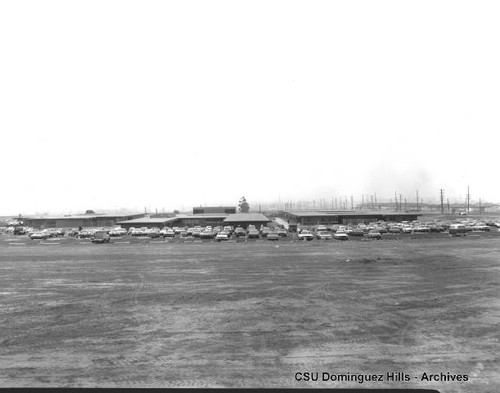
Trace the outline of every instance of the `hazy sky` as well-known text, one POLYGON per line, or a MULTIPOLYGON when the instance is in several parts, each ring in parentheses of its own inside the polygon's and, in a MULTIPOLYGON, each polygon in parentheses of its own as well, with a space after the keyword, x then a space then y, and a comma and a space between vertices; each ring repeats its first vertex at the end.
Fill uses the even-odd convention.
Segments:
POLYGON ((464 200, 468 184, 473 198, 500 202, 498 167, 500 151, 500 2, 496 1, 134 1, 35 1, 5 0, 0 3, 0 124, 3 171, 1 177, 0 214, 76 211, 125 208, 143 210, 145 206, 161 209, 190 208, 194 205, 236 204, 243 194, 250 202, 322 198, 373 193, 390 198, 396 191, 412 199, 417 188, 423 198, 437 200, 440 187, 450 199, 464 200))

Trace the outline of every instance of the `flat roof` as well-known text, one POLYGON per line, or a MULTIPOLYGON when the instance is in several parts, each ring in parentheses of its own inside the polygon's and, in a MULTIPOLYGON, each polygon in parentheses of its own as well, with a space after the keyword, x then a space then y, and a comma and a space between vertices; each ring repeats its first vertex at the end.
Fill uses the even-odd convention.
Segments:
POLYGON ((422 215, 422 213, 391 212, 382 211, 378 212, 368 211, 293 211, 284 213, 300 217, 314 217, 337 216, 396 216, 415 216, 422 215))
POLYGON ((272 221, 261 213, 238 213, 236 214, 232 214, 227 217, 227 218, 223 221, 227 223, 248 222, 267 222, 272 221))
POLYGON ((227 215, 229 214, 195 214, 191 215, 185 214, 179 214, 175 217, 183 219, 188 218, 192 218, 196 219, 203 218, 219 218, 223 219, 229 216, 227 215))
POLYGON ((237 207, 235 206, 200 206, 198 207, 196 206, 192 208, 195 209, 219 209, 223 208, 224 209, 234 209, 237 207))
POLYGON ((177 217, 153 218, 150 218, 144 217, 146 218, 140 218, 123 221, 117 222, 117 224, 144 224, 159 223, 163 223, 176 221, 179 218, 177 217))
POLYGON ((131 213, 127 214, 85 214, 75 215, 53 216, 25 216, 21 217, 21 220, 25 219, 48 220, 46 219, 53 220, 61 220, 84 219, 108 218, 118 218, 138 216, 144 216, 144 213, 131 213))

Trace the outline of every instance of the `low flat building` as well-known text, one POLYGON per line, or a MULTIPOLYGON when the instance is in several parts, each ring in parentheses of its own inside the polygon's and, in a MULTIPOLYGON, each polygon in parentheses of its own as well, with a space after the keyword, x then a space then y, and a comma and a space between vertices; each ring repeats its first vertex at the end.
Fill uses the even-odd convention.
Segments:
POLYGON ((139 218, 145 216, 145 213, 123 214, 94 214, 67 215, 61 216, 32 216, 22 217, 22 220, 25 226, 37 228, 68 228, 91 227, 111 227, 117 224, 117 222, 139 218))
POLYGON ((232 214, 227 217, 224 221, 224 225, 230 225, 235 227, 240 226, 246 229, 249 225, 253 225, 257 228, 264 226, 272 221, 261 213, 240 213, 238 214, 232 214))
POLYGON ((217 207, 211 206, 209 207, 193 207, 193 215, 204 214, 235 214, 237 210, 235 206, 219 206, 217 207))
POLYGON ((178 224, 181 226, 188 227, 201 226, 203 227, 208 226, 219 226, 223 225, 224 220, 228 217, 228 214, 202 214, 184 215, 180 214, 176 216, 179 219, 178 224))
POLYGON ((131 228, 144 228, 142 227, 151 228, 156 228, 171 227, 179 221, 178 217, 151 218, 148 217, 139 218, 130 220, 128 220, 115 223, 123 228, 128 230, 131 228))
POLYGON ((353 225, 361 223, 368 223, 378 221, 394 222, 407 221, 412 221, 417 220, 421 213, 385 212, 384 213, 378 212, 340 211, 296 211, 292 212, 284 212, 283 215, 286 220, 290 223, 294 223, 304 225, 331 225, 336 224, 353 225))

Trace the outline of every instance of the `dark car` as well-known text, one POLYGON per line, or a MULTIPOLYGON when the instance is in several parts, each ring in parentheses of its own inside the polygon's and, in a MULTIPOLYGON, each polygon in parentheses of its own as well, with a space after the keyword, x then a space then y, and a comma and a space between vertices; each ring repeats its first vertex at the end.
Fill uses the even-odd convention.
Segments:
POLYGON ((238 227, 234 230, 234 234, 238 237, 242 237, 246 236, 246 232, 242 227, 238 227))
POLYGON ((284 229, 279 229, 277 232, 278 235, 282 237, 287 237, 287 231, 284 229))
POLYGON ((14 228, 13 234, 16 235, 22 235, 26 234, 26 229, 24 227, 18 226, 14 228))
POLYGON ((110 241, 110 235, 105 231, 96 231, 93 236, 92 239, 92 243, 109 243, 110 241))
POLYGON ((272 241, 279 241, 280 237, 276 232, 272 231, 267 233, 267 240, 272 241))

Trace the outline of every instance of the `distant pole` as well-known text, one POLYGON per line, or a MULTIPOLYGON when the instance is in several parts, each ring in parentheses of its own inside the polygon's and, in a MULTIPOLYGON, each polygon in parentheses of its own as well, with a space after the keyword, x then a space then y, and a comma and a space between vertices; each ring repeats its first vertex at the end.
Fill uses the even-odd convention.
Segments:
POLYGON ((351 210, 354 210, 353 196, 351 194, 351 210))
POLYGON ((362 194, 362 202, 361 207, 363 210, 364 206, 364 194, 362 194))
POLYGON ((449 198, 447 198, 447 214, 450 214, 450 209, 449 198))
POLYGON ((402 209, 402 195, 400 192, 399 199, 399 206, 401 212, 402 209))
POLYGON ((404 209, 406 213, 407 209, 407 199, 406 197, 404 201, 405 205, 404 203, 405 208, 404 209))
POLYGON ((394 194, 395 196, 395 203, 396 211, 398 211, 398 201, 397 194, 396 190, 394 194))
POLYGON ((374 196, 375 206, 376 208, 378 204, 377 201, 377 194, 375 192, 374 196))
POLYGON ((468 185, 467 194, 467 212, 471 211, 470 210, 470 194, 469 187, 468 185))
POLYGON ((444 190, 442 189, 440 189, 440 193, 441 207, 441 214, 444 214, 444 190))
POLYGON ((418 190, 416 190, 416 209, 418 213, 419 210, 419 197, 418 190))

